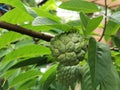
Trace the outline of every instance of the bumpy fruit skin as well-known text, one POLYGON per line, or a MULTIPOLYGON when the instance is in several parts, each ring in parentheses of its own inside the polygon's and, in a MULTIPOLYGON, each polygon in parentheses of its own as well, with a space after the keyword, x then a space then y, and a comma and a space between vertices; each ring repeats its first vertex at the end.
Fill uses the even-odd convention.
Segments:
POLYGON ((57 74, 56 75, 58 82, 62 83, 63 85, 68 86, 68 87, 73 85, 73 84, 77 82, 77 81, 80 76, 80 67, 78 66, 79 62, 83 60, 85 55, 87 45, 87 41, 83 36, 78 33, 62 33, 51 40, 51 45, 50 49, 51 49, 53 55, 59 63, 57 70, 57 74))
POLYGON ((77 65, 79 62, 80 61, 84 59, 86 47, 87 43, 84 37, 77 33, 63 33, 57 36, 51 40, 51 50, 53 55, 58 61, 58 62, 62 63, 66 66, 69 65, 67 66, 77 65))
POLYGON ((56 77, 59 83, 60 83, 68 87, 71 86, 75 85, 77 81, 78 82, 79 82, 81 77, 82 77, 80 72, 81 68, 80 67, 76 65, 72 66, 64 66, 60 64, 59 63, 57 70, 56 77))

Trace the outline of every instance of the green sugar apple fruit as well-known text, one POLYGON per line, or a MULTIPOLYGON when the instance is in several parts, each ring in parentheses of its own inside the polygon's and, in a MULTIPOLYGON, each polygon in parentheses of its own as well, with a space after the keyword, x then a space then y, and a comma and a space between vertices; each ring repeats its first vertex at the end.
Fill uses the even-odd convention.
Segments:
POLYGON ((54 38, 51 40, 51 48, 50 46, 53 55, 57 60, 59 63, 63 63, 63 65, 68 66, 76 65, 80 62, 79 61, 83 60, 85 55, 87 43, 87 41, 83 36, 78 33, 72 32, 73 33, 69 32, 67 33, 62 33, 58 35, 54 38))
POLYGON ((63 85, 67 86, 65 87, 74 86, 78 81, 79 83, 81 75, 80 71, 80 67, 76 65, 72 66, 64 66, 59 64, 59 66, 58 66, 56 75, 57 81, 63 85))

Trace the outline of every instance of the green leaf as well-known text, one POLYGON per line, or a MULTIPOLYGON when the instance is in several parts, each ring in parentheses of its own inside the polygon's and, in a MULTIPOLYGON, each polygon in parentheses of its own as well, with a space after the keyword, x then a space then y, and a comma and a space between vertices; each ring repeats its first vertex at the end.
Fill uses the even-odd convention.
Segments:
POLYGON ((81 22, 80 20, 73 20, 66 23, 69 25, 72 26, 80 26, 81 22))
POLYGON ((43 47, 45 46, 35 45, 28 45, 30 46, 25 46, 17 49, 13 51, 6 55, 2 61, 2 64, 5 64, 9 62, 17 59, 29 57, 30 59, 30 57, 41 56, 46 54, 50 54, 50 52, 49 48, 43 47))
POLYGON ((36 7, 37 4, 35 0, 20 0, 26 5, 32 7, 36 7))
POLYGON ((12 66, 10 69, 14 69, 19 68, 25 66, 32 65, 36 64, 40 66, 40 65, 44 65, 50 63, 50 61, 48 61, 46 57, 42 56, 44 57, 36 57, 27 59, 19 62, 12 66))
POLYGON ((47 32, 45 31, 50 32, 51 30, 60 31, 68 31, 73 28, 73 26, 66 24, 56 24, 46 25, 42 25, 38 26, 40 25, 35 23, 35 26, 29 25, 31 24, 26 24, 22 25, 22 27, 34 30, 39 31, 47 32), (37 26, 36 27, 36 25, 37 25, 37 26))
POLYGON ((90 67, 90 71, 92 79, 92 81, 94 89, 101 83, 99 82, 102 82, 108 74, 110 70, 112 62, 111 57, 110 50, 108 46, 104 44, 99 42, 97 43, 94 38, 91 38, 89 42, 88 55, 88 62, 90 67))
POLYGON ((15 69, 6 71, 4 77, 5 75, 5 77, 8 81, 10 84, 11 82, 15 77, 21 73, 21 69, 19 68, 20 69, 15 69))
POLYGON ((111 20, 109 20, 106 26, 105 35, 105 39, 106 41, 110 40, 111 36, 111 35, 115 35, 118 30, 119 30, 120 26, 120 25, 115 22, 111 20))
POLYGON ((33 20, 32 24, 35 26, 42 25, 51 25, 56 24, 58 23, 48 18, 38 17, 37 17, 33 20))
POLYGON ((30 90, 31 87, 35 86, 37 80, 34 78, 34 79, 27 81, 19 86, 18 86, 17 90, 30 90))
POLYGON ((57 30, 62 31, 69 31, 74 27, 67 24, 55 24, 50 26, 53 27, 55 30, 56 28, 56 32, 57 30))
POLYGON ((55 80, 56 76, 56 72, 57 64, 53 65, 43 74, 43 75, 40 80, 40 90, 48 90, 48 88, 53 81, 55 80))
POLYGON ((14 24, 20 24, 25 22, 29 22, 33 20, 34 18, 26 12, 23 11, 17 8, 15 8, 11 10, 6 13, 2 16, 1 15, 0 20, 8 22, 14 24))
POLYGON ((37 14, 32 8, 25 5, 24 6, 26 10, 31 16, 35 18, 35 17, 39 16, 37 14))
POLYGON ((9 63, 2 65, 0 63, 0 77, 2 77, 6 72, 9 68, 15 64, 15 62, 9 62, 9 63))
POLYGON ((34 40, 30 39, 27 37, 28 38, 24 38, 18 42, 15 43, 15 49, 16 49, 20 48, 24 46, 33 45, 34 44, 34 40))
POLYGON ((120 24, 120 11, 113 13, 110 17, 110 19, 113 19, 111 20, 117 23, 120 24))
POLYGON ((87 26, 86 27, 86 31, 85 29, 86 33, 85 34, 89 35, 90 33, 96 29, 102 20, 103 18, 103 16, 98 16, 100 17, 93 18, 89 20, 87 26))
POLYGON ((103 18, 103 16, 96 17, 91 19, 86 15, 82 12, 80 12, 80 17, 82 25, 83 30, 86 36, 87 35, 91 34, 92 31, 96 29, 102 20, 103 18))
POLYGON ((0 56, 1 58, 6 55, 14 49, 8 48, 3 48, 1 49, 0 50, 0 56))
POLYGON ((59 7, 65 9, 76 11, 88 13, 92 13, 98 11, 98 7, 94 4, 93 3, 81 0, 69 0, 67 1, 62 3, 59 7))
POLYGON ((116 36, 112 36, 112 39, 117 47, 120 49, 120 37, 116 36))
POLYGON ((22 38, 23 38, 23 34, 22 36, 21 34, 10 31, 11 32, 6 32, 6 33, 0 36, 0 49, 6 46, 6 45, 10 45, 9 44, 22 38), (8 37, 9 37, 9 38, 8 39, 8 37))
POLYGON ((117 72, 116 71, 113 65, 112 65, 110 69, 111 70, 107 72, 110 73, 104 78, 106 79, 102 79, 104 80, 100 83, 101 87, 101 90, 120 90, 120 79, 117 72))
POLYGON ((43 10, 45 9, 37 8, 33 8, 39 16, 43 17, 48 18, 57 22, 60 22, 62 20, 57 16, 52 14, 47 11, 43 10))
POLYGON ((55 10, 56 8, 56 0, 48 0, 45 4, 40 7, 40 9, 44 10, 45 11, 55 10))
POLYGON ((82 76, 82 80, 81 84, 82 90, 93 90, 92 83, 92 78, 91 77, 89 65, 86 63, 82 68, 83 71, 82 76))
POLYGON ((55 29, 49 25, 36 26, 31 25, 31 23, 29 24, 22 24, 21 26, 28 29, 38 31, 38 32, 43 31, 43 32, 48 31, 52 29, 55 29))
POLYGON ((41 72, 37 70, 30 70, 28 71, 27 71, 24 73, 19 74, 18 76, 14 78, 12 82, 11 82, 9 87, 11 87, 25 82, 36 77, 36 76, 40 76, 41 74, 41 72))
POLYGON ((86 29, 89 19, 90 21, 89 17, 82 12, 80 12, 80 17, 82 24, 84 31, 86 29))

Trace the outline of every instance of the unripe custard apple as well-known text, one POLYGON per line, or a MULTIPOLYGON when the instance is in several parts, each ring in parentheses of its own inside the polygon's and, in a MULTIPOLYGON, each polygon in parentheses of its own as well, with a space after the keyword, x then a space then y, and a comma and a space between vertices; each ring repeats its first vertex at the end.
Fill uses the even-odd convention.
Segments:
POLYGON ((58 35, 51 40, 51 48, 50 46, 53 55, 59 63, 61 63, 66 66, 71 66, 76 65, 81 61, 83 60, 86 52, 87 42, 87 41, 83 36, 78 33, 74 32, 70 33, 72 32, 67 32, 69 33, 62 33, 58 35))

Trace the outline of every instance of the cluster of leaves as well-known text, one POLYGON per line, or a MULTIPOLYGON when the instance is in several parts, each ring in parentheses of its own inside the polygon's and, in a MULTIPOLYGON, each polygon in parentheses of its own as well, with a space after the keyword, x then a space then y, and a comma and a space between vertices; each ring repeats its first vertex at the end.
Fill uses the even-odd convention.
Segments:
MULTIPOLYGON (((58 90, 65 90, 65 88, 60 85, 60 84, 56 82, 55 78, 56 70, 57 65, 54 59, 51 55, 51 52, 49 48, 50 43, 43 40, 39 40, 36 45, 36 43, 33 38, 30 37, 25 35, 21 35, 21 34, 3 29, 0 29, 0 89, 5 90, 9 89, 22 90, 58 90), (45 72, 41 72, 41 68, 49 65, 49 69, 45 72)), ((54 34, 58 34, 62 32, 68 31, 74 28, 78 30, 79 32, 87 37, 88 37, 92 36, 95 29, 100 26, 100 24, 103 18, 103 15, 96 17, 92 18, 88 16, 90 14, 88 13, 100 12, 100 10, 97 5, 94 4, 83 0, 70 0, 66 2, 64 2, 58 7, 60 8, 78 12, 80 16, 80 19, 72 21, 66 23, 62 23, 62 19, 61 18, 57 16, 55 11, 57 7, 56 4, 56 0, 48 0, 44 5, 37 7, 35 3, 31 4, 24 0, 0 0, 0 3, 4 3, 13 7, 14 8, 10 10, 2 16, 1 15, 0 20, 8 22, 14 24, 18 24, 23 27, 26 28, 34 30, 39 32, 40 31, 54 34)), ((87 60, 82 62, 82 72, 81 84, 82 90, 119 90, 120 79, 118 73, 120 74, 120 51, 110 51, 109 47, 105 44, 98 42, 95 41, 92 37, 89 41, 88 55, 86 56, 87 60), (112 55, 112 60, 111 58, 112 55), (113 64, 114 61, 114 66, 113 64)), ((108 41, 112 38, 112 42, 114 42, 114 46, 119 49, 120 49, 120 38, 119 36, 115 36, 116 32, 119 30, 120 24, 119 15, 120 17, 120 10, 113 12, 109 19, 107 23, 106 28, 104 35, 105 40, 108 41)), ((35 0, 30 0, 33 1, 35 0)))

